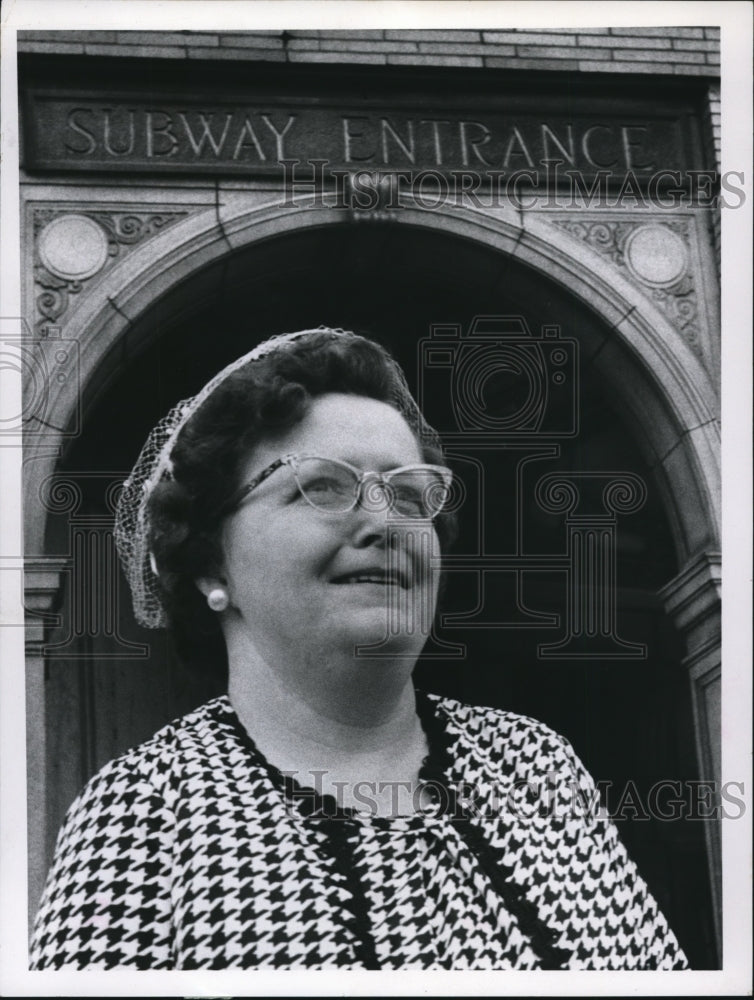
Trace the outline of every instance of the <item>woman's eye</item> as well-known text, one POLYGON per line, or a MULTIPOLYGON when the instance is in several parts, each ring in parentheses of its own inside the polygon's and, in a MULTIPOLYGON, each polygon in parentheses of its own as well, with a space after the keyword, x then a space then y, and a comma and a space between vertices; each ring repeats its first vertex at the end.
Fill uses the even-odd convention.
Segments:
POLYGON ((344 484, 336 479, 322 477, 302 483, 306 493, 318 494, 335 493, 341 494, 344 490, 344 484))
POLYGON ((421 492, 411 488, 397 488, 394 493, 393 505, 395 509, 407 515, 421 517, 424 512, 424 507, 423 496, 421 492))
POLYGON ((405 516, 419 518, 423 518, 425 515, 423 504, 414 500, 400 500, 395 502, 394 507, 397 511, 405 516))

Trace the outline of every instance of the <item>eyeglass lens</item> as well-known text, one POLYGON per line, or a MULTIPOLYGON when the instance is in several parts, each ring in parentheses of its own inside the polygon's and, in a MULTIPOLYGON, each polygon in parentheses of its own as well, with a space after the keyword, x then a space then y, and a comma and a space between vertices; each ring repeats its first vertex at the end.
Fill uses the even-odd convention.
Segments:
MULTIPOLYGON (((413 469, 395 474, 385 473, 385 479, 376 477, 365 480, 361 502, 371 510, 389 509, 400 516, 427 519, 439 513, 447 499, 448 489, 439 473, 431 469, 413 469)), ((309 503, 322 510, 333 512, 345 512, 355 505, 360 478, 346 466, 325 459, 313 458, 301 458, 294 467, 299 488, 309 503)))

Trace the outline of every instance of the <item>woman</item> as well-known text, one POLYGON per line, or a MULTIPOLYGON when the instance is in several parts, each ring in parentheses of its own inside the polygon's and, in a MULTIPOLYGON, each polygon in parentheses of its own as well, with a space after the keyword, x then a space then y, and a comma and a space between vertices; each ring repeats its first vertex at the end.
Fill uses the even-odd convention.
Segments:
POLYGON ((594 785, 564 740, 534 720, 415 692, 410 677, 431 625, 439 587, 439 554, 453 539, 452 484, 437 436, 423 421, 397 365, 379 345, 350 333, 322 328, 271 339, 221 372, 193 399, 181 404, 152 433, 121 497, 115 533, 141 623, 170 626, 180 655, 205 665, 226 663, 229 692, 167 727, 96 775, 68 813, 35 928, 32 967, 195 969, 266 968, 632 969, 685 967, 685 958, 611 826, 594 807, 594 785))

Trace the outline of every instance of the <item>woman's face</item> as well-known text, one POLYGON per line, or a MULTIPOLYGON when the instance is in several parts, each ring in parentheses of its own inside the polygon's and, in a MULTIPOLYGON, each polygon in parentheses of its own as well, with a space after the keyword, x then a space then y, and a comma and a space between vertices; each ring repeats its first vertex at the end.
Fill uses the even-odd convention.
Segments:
MULTIPOLYGON (((244 637, 271 666, 280 661, 297 662, 336 651, 356 653, 357 646, 378 645, 376 652, 402 656, 412 665, 429 632, 434 615, 439 575, 439 542, 430 521, 406 521, 399 524, 386 510, 365 510, 359 505, 349 512, 333 514, 315 509, 300 495, 291 468, 283 465, 251 492, 238 511, 227 519, 222 532, 223 576, 231 600, 225 623, 241 629, 244 637)), ((383 471, 424 461, 418 443, 404 418, 391 406, 367 397, 334 393, 315 398, 303 420, 295 427, 256 446, 246 465, 241 482, 248 482, 279 457, 293 452, 343 460, 361 470, 383 471)))

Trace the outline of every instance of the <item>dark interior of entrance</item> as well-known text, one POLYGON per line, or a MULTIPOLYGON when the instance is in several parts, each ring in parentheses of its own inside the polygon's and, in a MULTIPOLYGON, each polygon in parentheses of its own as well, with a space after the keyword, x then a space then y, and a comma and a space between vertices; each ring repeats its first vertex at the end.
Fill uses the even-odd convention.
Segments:
MULTIPOLYGON (((476 317, 522 316, 535 336, 546 326, 560 326, 561 336, 578 340, 578 432, 521 466, 522 448, 492 447, 475 452, 485 471, 485 551, 511 553, 520 542, 529 553, 562 555, 567 547, 564 519, 534 501, 535 480, 547 472, 629 472, 646 483, 648 494, 642 508, 617 519, 615 542, 617 631, 624 643, 646 645, 646 655, 630 658, 545 658, 539 648, 557 642, 566 610, 566 575, 556 560, 537 571, 487 573, 482 615, 477 573, 449 573, 443 609, 457 620, 439 627, 436 654, 462 644, 463 658, 432 656, 417 666, 417 683, 431 691, 534 716, 566 736, 595 778, 604 784, 608 805, 620 813, 620 832, 696 969, 716 966, 703 822, 693 818, 665 820, 650 817, 651 790, 663 782, 697 779, 690 695, 678 641, 654 594, 678 570, 669 523, 637 428, 621 413, 598 361, 600 348, 616 334, 563 288, 503 254, 467 240, 400 225, 366 222, 304 230, 251 245, 191 276, 137 318, 85 391, 85 430, 64 455, 59 470, 79 480, 85 499, 76 514, 79 543, 73 542, 71 517, 51 516, 48 552, 74 553, 73 577, 92 558, 81 525, 99 538, 109 519, 100 473, 126 477, 150 428, 178 400, 196 392, 211 374, 271 333, 325 324, 367 332, 394 351, 416 390, 419 346, 435 325, 467 331, 476 317)), ((222 690, 223 679, 209 668, 203 675, 189 674, 173 658, 164 635, 141 630, 133 620, 125 581, 120 578, 116 628, 109 636, 71 625, 73 583, 62 594, 62 625, 49 636, 53 646, 47 667, 49 846, 70 800, 94 770, 171 719, 222 690)), ((441 365, 422 372, 428 418, 442 429, 453 426, 453 401, 443 394, 441 365)), ((501 406, 519 407, 517 380, 509 373, 487 387, 501 406)), ((478 551, 478 523, 462 509, 458 553, 478 551)), ((467 503, 478 506, 473 475, 460 447, 453 462, 467 482, 467 503)))

